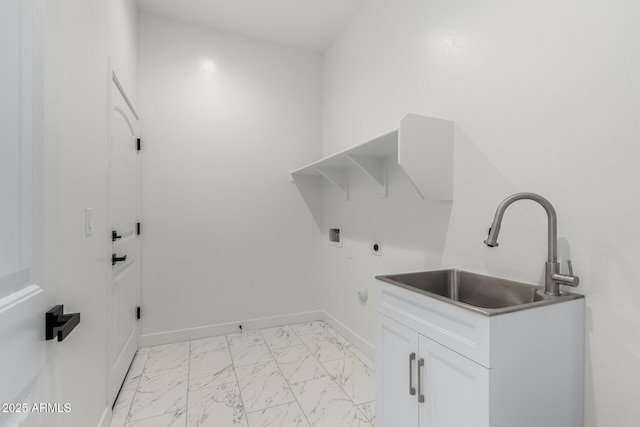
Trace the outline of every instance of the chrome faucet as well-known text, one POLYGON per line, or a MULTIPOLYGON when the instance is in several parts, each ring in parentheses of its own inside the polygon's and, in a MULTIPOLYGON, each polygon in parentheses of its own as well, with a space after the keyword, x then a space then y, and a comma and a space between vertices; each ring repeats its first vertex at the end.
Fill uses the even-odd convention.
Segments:
POLYGON ((548 218, 548 259, 546 263, 545 290, 545 294, 557 296, 560 295, 559 285, 562 284, 576 287, 579 283, 579 278, 573 274, 572 263, 568 260, 569 275, 561 274, 557 256, 557 218, 555 210, 549 201, 540 195, 532 193, 517 193, 507 198, 501 202, 496 211, 494 219, 487 238, 484 242, 487 246, 492 247, 498 246, 497 240, 503 216, 507 207, 517 200, 526 199, 532 200, 540 204, 546 211, 548 218))

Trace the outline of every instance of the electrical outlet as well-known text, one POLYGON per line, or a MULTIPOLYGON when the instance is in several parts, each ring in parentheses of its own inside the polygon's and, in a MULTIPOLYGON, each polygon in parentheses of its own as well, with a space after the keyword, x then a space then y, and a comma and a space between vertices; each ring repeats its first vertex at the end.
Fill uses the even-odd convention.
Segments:
POLYGON ((382 247, 382 243, 381 240, 377 239, 372 239, 371 244, 371 250, 373 255, 377 256, 381 256, 382 247))

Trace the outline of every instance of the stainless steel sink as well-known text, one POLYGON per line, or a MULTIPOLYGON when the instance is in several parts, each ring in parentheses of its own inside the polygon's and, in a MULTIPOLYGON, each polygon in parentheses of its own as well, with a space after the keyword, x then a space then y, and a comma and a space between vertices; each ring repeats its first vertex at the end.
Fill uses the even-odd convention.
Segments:
POLYGON ((544 287, 453 269, 445 270, 410 273, 380 276, 376 276, 376 279, 395 285, 489 316, 523 310, 576 299, 583 298, 583 295, 562 291, 560 295, 548 295, 544 293, 544 287))

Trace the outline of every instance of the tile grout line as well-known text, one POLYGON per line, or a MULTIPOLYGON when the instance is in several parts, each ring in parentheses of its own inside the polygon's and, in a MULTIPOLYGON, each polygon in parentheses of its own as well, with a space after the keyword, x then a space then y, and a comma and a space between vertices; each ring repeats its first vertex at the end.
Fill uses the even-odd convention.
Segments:
MULTIPOLYGON (((138 392, 138 388, 140 384, 143 375, 144 375, 147 362, 151 351, 151 346, 150 349, 146 354, 145 362, 143 366, 142 371, 139 376, 134 392, 127 407, 127 412, 125 418, 124 423, 121 427, 125 427, 128 423, 131 408, 134 401, 135 397, 138 392)), ((151 417, 147 417, 142 419, 152 418, 151 417)), ((136 357, 138 354, 136 350, 136 357)))
MULTIPOLYGON (((330 379, 347 397, 356 409, 372 427, 374 422, 367 417, 357 403, 349 396, 344 389, 333 377, 324 364, 330 362, 334 362, 347 359, 352 357, 357 360, 370 370, 375 372, 371 367, 349 349, 353 344, 341 335, 329 325, 324 322, 331 330, 328 330, 325 326, 319 333, 314 331, 308 334, 301 335, 288 325, 279 326, 279 328, 287 327, 294 336, 298 338, 301 344, 296 344, 295 346, 302 345, 305 350, 310 353, 313 358, 328 375, 330 379), (325 333, 336 338, 341 345, 347 344, 345 349, 350 356, 321 362, 310 349, 308 344, 302 340, 301 336, 317 335, 325 333)), ((285 377, 281 368, 277 360, 274 355, 273 350, 264 337, 262 330, 257 330, 275 364, 280 374, 285 381, 296 403, 310 426, 311 424, 297 397, 292 391, 290 381, 285 377)), ((230 350, 230 338, 225 334, 225 339, 239 393, 240 400, 247 425, 249 426, 248 414, 240 388, 234 359, 230 350)), ((142 372, 138 379, 134 393, 129 404, 124 426, 128 420, 133 401, 135 400, 141 380, 147 366, 152 346, 146 356, 142 372)), ((188 412, 190 377, 192 350, 192 339, 189 343, 188 359, 186 401, 185 416, 188 418, 188 412)), ((285 403, 254 411, 253 412, 263 411, 280 406, 288 405, 294 402, 285 403)), ((362 406, 375 401, 375 399, 370 401, 361 403, 362 406)), ((292 344, 281 348, 293 348, 292 344)), ((307 382, 311 380, 297 382, 296 384, 307 382)), ((153 418, 154 416, 143 418, 146 419, 153 418)), ((188 426, 188 419, 185 422, 188 426)))
POLYGON ((224 334, 225 338, 230 357, 234 375, 236 382, 238 393, 242 405, 242 409, 248 427, 249 427, 249 423, 246 409, 243 396, 240 388, 239 381, 237 375, 236 368, 232 352, 231 351, 231 347, 229 338, 228 334, 224 334))
MULTIPOLYGON (((348 351, 368 368, 375 373, 375 369, 355 353, 350 350, 348 350, 348 351)), ((356 347, 351 343, 350 343, 353 348, 355 348, 366 357, 368 358, 361 350, 356 347)), ((372 363, 371 364, 375 366, 375 362, 373 360, 369 359, 372 363)))
MULTIPOLYGON (((328 327, 332 329, 335 333, 336 338, 341 338, 349 344, 349 347, 356 349, 364 356, 367 357, 366 355, 351 342, 338 331, 330 325, 323 321, 328 327)), ((354 357, 355 357, 371 370, 375 372, 375 369, 367 363, 359 356, 348 348, 347 347, 347 351, 354 357)), ((376 365, 375 364, 371 359, 372 365, 376 365)), ((340 360, 339 358, 334 360, 340 360)))
MULTIPOLYGON (((304 340, 303 343, 307 348, 311 354, 318 362, 322 367, 328 373, 330 378, 339 388, 347 397, 351 402, 359 413, 373 426, 373 422, 368 418, 358 406, 354 400, 349 396, 341 385, 335 381, 333 377, 326 367, 324 363, 319 360, 308 347, 304 340)), ((366 363, 363 362, 355 355, 348 349, 346 350, 355 358, 368 367, 366 363)), ((324 361, 327 362, 333 362, 350 358, 349 356, 345 358, 340 358, 332 360, 324 361)), ((331 327, 335 331, 336 337, 341 336, 338 331, 337 331, 325 322, 324 323, 329 327, 331 327)), ((347 338, 342 337, 346 341, 353 346, 353 344, 346 339, 347 338)), ((327 329, 323 327, 326 333, 331 334, 331 332, 326 330, 327 329)), ((296 335, 302 341, 299 335, 292 329, 292 330, 296 335)), ((313 335, 317 335, 314 331, 313 335)))
MULTIPOLYGON (((344 389, 339 383, 332 378, 333 382, 337 384, 340 389, 347 397, 353 404, 354 406, 369 423, 373 426, 373 422, 367 416, 360 408, 359 406, 344 389)), ((331 360, 326 362, 332 362, 349 359, 350 357, 347 358, 331 360)), ((352 357, 356 359, 368 367, 365 363, 360 360, 357 356, 353 355, 352 357)), ((322 362, 319 362, 322 364, 323 368, 327 369, 326 368, 322 362)), ((371 401, 367 402, 362 402, 364 403, 362 404, 371 402, 371 401)))
MULTIPOLYGON (((337 381, 330 375, 331 379, 347 397, 351 402, 359 413, 373 426, 373 423, 359 407, 358 405, 337 381)), ((346 358, 337 359, 328 361, 325 362, 332 362, 349 359, 350 357, 346 358)), ((323 367, 328 373, 328 371, 323 362, 319 362, 323 367)), ((357 356, 353 355, 352 357, 358 360, 364 364, 357 356)))
MULTIPOLYGON (((144 376, 146 365, 148 361, 151 350, 151 348, 146 355, 146 356, 144 364, 142 368, 142 372, 140 374, 136 383, 135 389, 130 401, 128 405, 127 406, 127 410, 123 426, 122 427, 126 426, 126 424, 128 424, 129 417, 133 402, 134 402, 136 394, 138 393, 138 390, 143 374, 144 376)), ((135 356, 134 359, 135 361, 135 356)))
MULTIPOLYGON (((332 382, 342 391, 361 414, 363 415, 365 419, 371 423, 368 419, 357 406, 355 403, 344 390, 341 385, 336 382, 333 378, 331 374, 326 367, 324 363, 319 360, 311 350, 309 347, 296 332, 292 328, 292 330, 300 340, 311 355, 325 371, 332 382)), ((332 360, 328 361, 329 362, 346 359, 347 358, 340 358, 332 360)), ((318 335, 317 333, 313 332, 306 335, 318 335)), ((331 334, 331 332, 326 330, 327 329, 323 327, 326 333, 331 334)), ((324 322, 328 327, 332 327, 324 322)), ((339 333, 335 330, 336 334, 339 333)), ((352 353, 349 351, 350 355, 352 353)))
MULTIPOLYGON (((266 345, 269 351, 280 374, 285 381, 290 392, 308 424, 311 427, 312 425, 309 420, 307 414, 306 414, 292 389, 288 379, 284 375, 279 365, 277 360, 273 354, 271 347, 266 341, 263 336, 261 330, 258 330, 259 333, 266 345)), ((296 337, 296 338, 301 339, 297 335, 293 329, 286 325, 296 337)))
MULTIPOLYGON (((153 345, 150 349, 147 355, 143 369, 143 373, 140 375, 140 379, 138 381, 138 386, 139 386, 143 374, 144 374, 146 366, 152 351, 153 347, 158 347, 153 345)), ((189 343, 189 348, 187 372, 187 404, 188 402, 188 386, 190 367, 190 340, 189 343)), ((172 415, 169 413, 160 414, 152 415, 148 417, 141 418, 132 422, 136 423, 140 421, 163 416, 166 415, 172 415)), ((176 368, 162 369, 161 370, 151 371, 154 373, 159 373, 181 369, 180 366, 176 368)), ((185 341, 180 341, 180 342, 168 344, 169 345, 178 344, 185 341)), ((138 393, 137 387, 134 396, 138 393)), ((185 408, 185 417, 186 419, 186 406, 185 408)), ((178 413, 174 412, 173 414, 174 416, 178 413)), ((132 405, 134 399, 132 399, 131 404, 132 405)), ((185 427, 187 421, 185 420, 185 427)))
MULTIPOLYGON (((292 329, 292 331, 298 338, 300 340, 307 350, 311 355, 325 371, 330 376, 331 376, 325 367, 315 355, 311 350, 307 344, 303 341, 299 334, 295 332, 296 331, 292 329)), ((310 334, 307 335, 317 335, 314 333, 310 334)))
MULTIPOLYGON (((361 409, 360 412, 363 413, 364 417, 370 422, 373 427, 374 425, 374 421, 368 417, 364 413, 361 409)), ((362 405, 369 404, 373 402, 375 403, 375 400, 371 400, 373 401, 364 402, 361 404, 359 405, 362 405)), ((375 411, 373 414, 374 418, 375 416, 375 411)), ((357 404, 356 406, 358 406, 357 404)), ((359 407, 358 409, 360 409, 359 407)))
POLYGON ((187 383, 186 396, 185 409, 184 414, 185 412, 185 427, 186 427, 188 423, 189 407, 190 382, 191 359, 192 354, 191 349, 192 341, 194 340, 189 340, 188 362, 187 377, 187 383))

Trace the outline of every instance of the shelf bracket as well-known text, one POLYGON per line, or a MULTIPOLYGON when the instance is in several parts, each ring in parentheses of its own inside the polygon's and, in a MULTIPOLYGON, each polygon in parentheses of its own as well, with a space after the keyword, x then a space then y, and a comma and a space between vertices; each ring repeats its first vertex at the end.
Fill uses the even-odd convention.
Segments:
POLYGON ((319 231, 322 232, 324 228, 324 221, 322 221, 322 176, 318 175, 291 174, 292 183, 296 184, 301 195, 308 207, 311 214, 314 219, 319 231))
POLYGON ((316 170, 325 178, 340 190, 343 192, 344 200, 348 200, 347 182, 347 178, 345 170, 340 169, 328 168, 315 167, 316 170))
POLYGON ((383 158, 366 156, 350 155, 346 155, 352 162, 377 184, 380 198, 387 198, 387 189, 386 170, 384 167, 384 162, 383 158))
POLYGON ((454 129, 454 123, 450 121, 411 114, 407 114, 400 123, 398 146, 398 164, 423 199, 453 201, 454 129))

